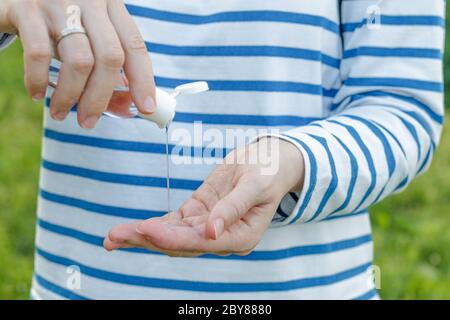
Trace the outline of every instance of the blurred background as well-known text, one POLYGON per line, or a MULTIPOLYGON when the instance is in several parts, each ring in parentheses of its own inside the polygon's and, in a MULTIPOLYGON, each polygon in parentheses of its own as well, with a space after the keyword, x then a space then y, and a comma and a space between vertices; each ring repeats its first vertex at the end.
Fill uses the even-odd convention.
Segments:
MULTIPOLYGON (((450 299, 450 129, 449 125, 450 115, 447 115, 445 128, 441 144, 437 151, 431 168, 425 175, 418 178, 404 193, 389 198, 371 210, 371 216, 374 228, 375 254, 375 264, 381 268, 381 289, 379 293, 383 299, 450 299)), ((12 47, 0 54, 0 262, 0 299, 28 299, 33 267, 33 249, 35 219, 42 126, 42 103, 34 103, 27 97, 23 84, 22 50, 17 41, 12 47)), ((446 52, 446 83, 450 83, 450 52, 446 52)), ((450 111, 450 100, 448 99, 447 110, 450 111)), ((450 93, 450 89, 446 88, 446 97, 450 93)), ((450 36, 450 30, 448 26, 446 35, 450 36)), ((450 41, 448 36, 447 47, 450 41)))

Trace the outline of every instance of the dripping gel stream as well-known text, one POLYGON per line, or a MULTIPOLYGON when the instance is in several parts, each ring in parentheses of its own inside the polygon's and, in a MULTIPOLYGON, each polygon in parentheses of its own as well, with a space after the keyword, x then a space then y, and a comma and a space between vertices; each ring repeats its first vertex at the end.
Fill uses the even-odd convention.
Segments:
POLYGON ((170 212, 170 169, 169 150, 169 123, 165 128, 165 134, 166 142, 165 146, 166 156, 166 183, 167 201, 167 212, 170 212))

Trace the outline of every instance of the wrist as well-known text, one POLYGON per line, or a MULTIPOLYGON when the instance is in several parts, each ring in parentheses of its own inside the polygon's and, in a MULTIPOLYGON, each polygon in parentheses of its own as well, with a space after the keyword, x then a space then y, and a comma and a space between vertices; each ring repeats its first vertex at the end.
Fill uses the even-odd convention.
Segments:
POLYGON ((280 139, 280 172, 282 176, 287 182, 288 192, 296 192, 301 190, 303 186, 305 172, 304 167, 304 158, 302 153, 295 145, 288 141, 280 139))
POLYGON ((304 167, 304 158, 302 153, 293 143, 277 137, 271 136, 267 137, 263 137, 258 141, 272 147, 275 146, 275 150, 270 150, 276 170, 274 172, 279 183, 283 195, 289 192, 296 192, 301 190, 303 186, 305 172, 304 167), (270 143, 269 139, 277 139, 270 143))

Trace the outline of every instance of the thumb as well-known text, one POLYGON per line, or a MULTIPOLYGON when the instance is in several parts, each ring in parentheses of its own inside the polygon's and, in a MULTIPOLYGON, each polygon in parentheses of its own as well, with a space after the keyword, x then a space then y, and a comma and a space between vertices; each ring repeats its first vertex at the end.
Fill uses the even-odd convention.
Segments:
POLYGON ((248 183, 241 183, 243 182, 237 184, 233 190, 227 195, 216 203, 209 216, 206 225, 206 233, 209 238, 213 239, 217 239, 222 235, 225 230, 240 220, 250 209, 259 204, 259 198, 260 194, 255 186, 248 183))

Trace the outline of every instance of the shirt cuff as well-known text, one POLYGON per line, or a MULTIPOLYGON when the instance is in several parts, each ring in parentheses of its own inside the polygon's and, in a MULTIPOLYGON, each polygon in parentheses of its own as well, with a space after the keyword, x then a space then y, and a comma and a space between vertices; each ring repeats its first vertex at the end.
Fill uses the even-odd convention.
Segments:
POLYGON ((16 36, 11 34, 3 33, 0 32, 0 50, 1 50, 5 48, 9 45, 15 40, 16 36))

